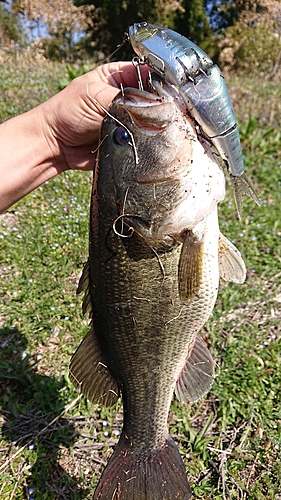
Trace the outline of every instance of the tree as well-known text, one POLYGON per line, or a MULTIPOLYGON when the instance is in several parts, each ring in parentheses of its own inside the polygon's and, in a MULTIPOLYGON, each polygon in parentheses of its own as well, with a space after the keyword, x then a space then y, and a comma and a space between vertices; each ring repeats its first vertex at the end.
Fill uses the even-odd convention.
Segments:
POLYGON ((213 34, 212 30, 209 23, 204 7, 202 0, 183 0, 181 3, 182 11, 178 11, 176 16, 175 23, 175 29, 180 33, 190 39, 197 44, 202 46, 206 40, 212 38, 213 34))
POLYGON ((235 5, 240 9, 236 23, 232 26, 227 27, 224 31, 219 46, 221 50, 220 55, 220 63, 225 71, 248 72, 252 73, 256 71, 268 77, 276 75, 280 67, 281 57, 281 6, 279 0, 236 0, 235 5))
MULTIPOLYGON (((174 21, 177 11, 182 9, 182 2, 178 0, 125 0, 121 2, 118 0, 74 0, 76 5, 87 5, 94 4, 96 8, 96 12, 94 29, 91 29, 91 45, 92 51, 101 51, 104 56, 107 56, 115 50, 122 41, 127 28, 134 23, 144 21, 161 25, 172 28, 175 26, 174 21)), ((130 57, 134 54, 128 44, 118 52, 118 58, 130 57)))
POLYGON ((250 24, 256 21, 262 20, 266 16, 274 11, 276 6, 280 4, 280 0, 204 0, 204 8, 213 29, 220 30, 232 26, 241 21, 242 18, 247 19, 250 24))
POLYGON ((12 42, 20 42, 22 38, 22 29, 18 19, 16 15, 9 11, 2 3, 1 1, 0 6, 0 47, 9 47, 12 42))
POLYGON ((52 2, 48 0, 13 0, 11 4, 12 13, 19 18, 23 27, 24 39, 26 44, 37 43, 41 42, 41 44, 48 56, 52 56, 58 58, 66 57, 69 52, 73 50, 80 37, 85 35, 85 33, 91 23, 94 7, 92 6, 83 6, 79 7, 75 6, 72 0, 56 0, 56 2, 52 2))
POLYGON ((233 26, 236 22, 240 11, 243 10, 243 5, 238 5, 235 0, 204 0, 204 8, 213 29, 220 30, 229 26, 233 26))

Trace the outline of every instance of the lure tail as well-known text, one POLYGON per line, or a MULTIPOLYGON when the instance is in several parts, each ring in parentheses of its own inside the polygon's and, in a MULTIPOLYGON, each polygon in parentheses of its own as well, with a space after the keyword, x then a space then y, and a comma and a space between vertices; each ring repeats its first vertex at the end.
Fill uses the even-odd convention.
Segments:
POLYGON ((122 435, 114 453, 105 469, 94 494, 93 500, 188 500, 191 496, 191 490, 188 482, 184 465, 176 445, 171 436, 168 436, 163 446, 149 451, 141 452, 134 451, 126 437, 122 435))
POLYGON ((260 203, 257 195, 251 182, 243 172, 240 176, 232 176, 234 188, 234 193, 236 206, 238 214, 239 219, 242 220, 242 204, 244 195, 248 195, 250 197, 256 202, 259 207, 260 203))

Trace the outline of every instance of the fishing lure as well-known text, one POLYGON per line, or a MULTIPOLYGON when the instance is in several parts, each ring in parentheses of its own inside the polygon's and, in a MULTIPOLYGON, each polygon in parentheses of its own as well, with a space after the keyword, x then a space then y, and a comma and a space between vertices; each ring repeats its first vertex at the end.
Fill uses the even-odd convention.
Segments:
POLYGON ((250 181, 245 175, 243 158, 238 128, 227 86, 219 68, 203 50, 190 40, 170 29, 144 22, 140 22, 129 27, 127 33, 133 49, 137 55, 161 77, 177 88, 179 94, 182 98, 190 114, 196 121, 200 127, 204 136, 214 145, 227 165, 230 174, 233 179, 236 206, 239 218, 241 219, 243 195, 249 195, 259 206, 259 200, 250 181))

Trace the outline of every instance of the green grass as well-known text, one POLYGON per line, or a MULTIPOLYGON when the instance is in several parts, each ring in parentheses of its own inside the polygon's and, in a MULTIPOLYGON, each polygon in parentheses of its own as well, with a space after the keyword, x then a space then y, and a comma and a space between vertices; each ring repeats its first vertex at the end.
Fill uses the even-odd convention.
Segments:
MULTIPOLYGON (((69 172, 43 185, 0 218, 0 370, 1 384, 0 499, 90 499, 102 469, 118 437, 122 422, 121 405, 111 410, 90 405, 83 397, 79 399, 68 379, 68 368, 70 357, 89 327, 81 314, 81 300, 75 293, 80 272, 87 257, 88 235, 88 215, 91 185, 91 174, 69 172)), ((261 199, 261 207, 256 207, 251 200, 245 200, 242 224, 236 217, 231 185, 227 183, 227 197, 220 206, 219 217, 221 230, 241 251, 248 269, 248 279, 243 286, 222 282, 213 315, 203 329, 202 333, 217 361, 217 377, 211 392, 199 403, 189 406, 172 403, 169 421, 170 431, 176 439, 185 463, 194 493, 194 499, 230 500, 235 499, 281 499, 281 462, 280 458, 281 434, 281 400, 280 391, 281 369, 281 294, 280 195, 281 174, 279 91, 277 84, 234 78, 229 84, 239 120, 247 173, 253 181, 261 199)), ((63 65, 39 66, 30 61, 4 65, 0 86, 4 105, 1 110, 1 120, 29 109, 59 90, 59 81, 68 76, 63 65)))

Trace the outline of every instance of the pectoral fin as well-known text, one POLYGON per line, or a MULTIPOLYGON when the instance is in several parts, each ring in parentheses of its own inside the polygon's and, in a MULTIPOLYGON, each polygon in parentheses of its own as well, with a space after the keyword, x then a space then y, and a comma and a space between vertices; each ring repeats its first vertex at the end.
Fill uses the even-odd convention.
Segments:
POLYGON ((198 336, 196 336, 194 343, 190 350, 184 367, 176 384, 175 393, 180 402, 187 403, 194 403, 203 397, 210 389, 213 383, 215 375, 214 374, 214 369, 215 363, 210 352, 202 339, 198 336))
POLYGON ((93 326, 81 343, 71 360, 70 367, 70 378, 76 389, 80 392, 92 402, 102 404, 106 406, 111 406, 116 403, 119 396, 119 388, 117 383, 107 368, 105 359, 101 351, 93 326))
POLYGON ((237 248, 220 232, 219 241, 219 268, 220 276, 227 281, 229 281, 240 284, 244 283, 246 276, 246 269, 245 264, 241 255, 237 248))
POLYGON ((180 300, 185 303, 193 299, 198 292, 201 284, 203 265, 203 241, 197 239, 191 231, 188 230, 182 246, 178 269, 178 287, 180 300))

